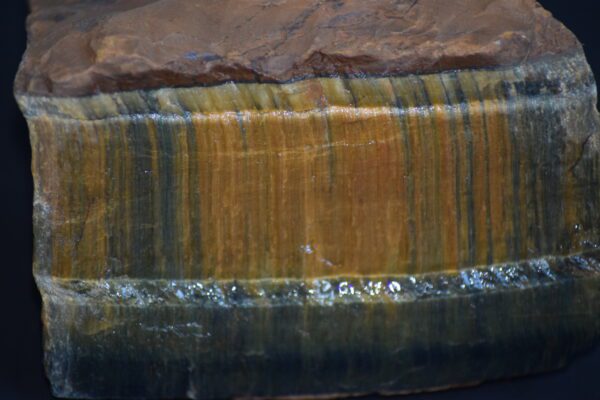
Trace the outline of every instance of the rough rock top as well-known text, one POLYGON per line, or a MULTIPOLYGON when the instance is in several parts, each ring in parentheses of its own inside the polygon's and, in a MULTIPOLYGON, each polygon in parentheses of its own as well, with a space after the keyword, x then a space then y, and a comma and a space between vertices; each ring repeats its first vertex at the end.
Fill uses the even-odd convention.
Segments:
POLYGON ((186 0, 32 0, 32 12, 28 20, 29 44, 17 76, 15 87, 17 93, 57 96, 80 96, 104 92, 179 86, 212 85, 230 81, 243 82, 281 82, 317 76, 397 75, 435 72, 454 69, 509 65, 572 51, 581 51, 581 47, 574 35, 533 0, 186 0))

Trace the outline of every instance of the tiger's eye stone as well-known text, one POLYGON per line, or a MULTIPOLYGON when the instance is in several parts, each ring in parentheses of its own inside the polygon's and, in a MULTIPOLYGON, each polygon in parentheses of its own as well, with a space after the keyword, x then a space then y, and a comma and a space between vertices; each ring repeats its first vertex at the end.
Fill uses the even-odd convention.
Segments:
POLYGON ((577 39, 533 0, 344 0, 330 1, 308 0, 126 0, 122 1, 34 0, 28 23, 30 42, 16 79, 15 94, 28 121, 33 155, 35 244, 34 274, 44 302, 46 369, 56 396, 79 398, 197 398, 329 396, 430 390, 556 369, 597 341, 600 330, 600 135, 594 78, 577 39))

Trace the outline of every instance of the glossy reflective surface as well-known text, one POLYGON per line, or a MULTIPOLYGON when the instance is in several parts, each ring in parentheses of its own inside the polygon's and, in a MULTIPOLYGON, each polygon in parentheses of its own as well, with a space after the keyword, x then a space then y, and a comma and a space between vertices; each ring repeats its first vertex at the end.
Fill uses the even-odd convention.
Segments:
POLYGON ((47 370, 56 395, 71 397, 165 397, 218 398, 242 396, 326 395, 337 396, 361 393, 397 393, 454 386, 557 368, 598 339, 598 322, 600 206, 599 126, 594 79, 581 53, 575 52, 511 67, 398 77, 320 78, 285 84, 228 84, 219 86, 103 94, 82 98, 18 97, 30 126, 35 184, 35 275, 44 300, 47 370))

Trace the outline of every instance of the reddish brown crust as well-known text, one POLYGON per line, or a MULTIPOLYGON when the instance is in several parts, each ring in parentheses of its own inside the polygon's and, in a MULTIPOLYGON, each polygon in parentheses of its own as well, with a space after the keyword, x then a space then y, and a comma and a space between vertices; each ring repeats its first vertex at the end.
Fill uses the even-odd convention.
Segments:
POLYGON ((348 75, 394 75, 436 72, 452 69, 500 66, 582 49, 574 35, 533 0, 252 0, 132 0, 93 2, 82 0, 34 0, 28 23, 29 45, 17 76, 15 88, 18 93, 60 96, 81 96, 95 93, 174 86, 210 85, 231 81, 262 82, 281 82, 315 76, 348 75))

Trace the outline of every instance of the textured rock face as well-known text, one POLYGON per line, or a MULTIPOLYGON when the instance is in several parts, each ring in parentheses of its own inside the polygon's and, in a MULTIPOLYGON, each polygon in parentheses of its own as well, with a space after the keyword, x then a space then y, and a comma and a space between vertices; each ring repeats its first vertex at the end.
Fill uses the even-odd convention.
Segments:
POLYGON ((600 144, 595 82, 576 38, 535 3, 527 0, 467 1, 133 1, 100 2, 35 0, 29 24, 30 43, 17 78, 16 95, 30 127, 35 185, 35 276, 44 300, 47 370, 55 394, 66 397, 173 398, 399 393, 461 385, 557 368, 598 339, 600 302, 600 144))
POLYGON ((258 82, 280 82, 315 76, 377 74, 383 75, 436 72, 451 69, 509 65, 581 49, 574 36, 533 0, 466 0, 462 1, 412 0, 395 1, 387 0, 248 0, 240 1, 138 0, 95 2, 81 1, 39 1, 33 1, 33 12, 28 21, 30 43, 17 79, 16 91, 65 96, 169 86, 209 85, 231 81, 258 82))

